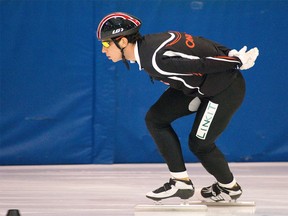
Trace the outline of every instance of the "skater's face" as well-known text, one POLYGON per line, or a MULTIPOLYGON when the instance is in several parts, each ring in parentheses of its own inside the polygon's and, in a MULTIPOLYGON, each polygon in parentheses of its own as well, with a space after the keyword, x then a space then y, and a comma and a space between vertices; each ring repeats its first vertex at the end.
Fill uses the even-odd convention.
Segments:
POLYGON ((102 41, 102 53, 106 54, 106 55, 108 59, 114 61, 112 62, 117 62, 121 60, 122 60, 122 55, 120 50, 112 40, 104 40, 106 41, 102 41))

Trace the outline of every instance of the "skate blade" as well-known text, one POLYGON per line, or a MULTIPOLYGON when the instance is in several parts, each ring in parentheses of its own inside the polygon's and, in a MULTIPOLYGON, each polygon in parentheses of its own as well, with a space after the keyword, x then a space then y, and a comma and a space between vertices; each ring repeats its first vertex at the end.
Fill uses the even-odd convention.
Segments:
POLYGON ((217 202, 209 201, 190 201, 189 204, 192 205, 204 205, 214 207, 220 206, 219 207, 223 206, 232 207, 252 207, 256 206, 256 203, 253 201, 221 201, 217 202))
POLYGON ((161 205, 139 205, 135 206, 135 211, 138 212, 172 212, 170 211, 177 212, 200 212, 207 211, 207 206, 203 204, 195 204, 191 205, 187 204, 171 205, 167 205, 163 204, 161 205))

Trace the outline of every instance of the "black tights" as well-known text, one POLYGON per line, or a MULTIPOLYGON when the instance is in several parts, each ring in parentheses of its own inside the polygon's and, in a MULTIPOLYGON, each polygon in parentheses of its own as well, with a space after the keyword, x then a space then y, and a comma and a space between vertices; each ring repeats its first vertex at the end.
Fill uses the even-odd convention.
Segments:
POLYGON ((171 172, 181 172, 186 171, 180 143, 178 137, 171 125, 173 121, 181 117, 196 113, 196 115, 192 129, 189 135, 189 148, 197 157, 208 172, 215 177, 217 181, 225 184, 229 183, 233 180, 233 176, 229 168, 227 161, 222 153, 215 144, 216 139, 224 130, 235 112, 242 102, 245 94, 245 83, 243 77, 239 74, 232 84, 225 90, 216 96, 208 98, 200 98, 201 102, 196 112, 188 108, 190 103, 200 99, 194 97, 188 96, 181 91, 170 88, 164 92, 157 102, 148 111, 145 119, 147 127, 167 165, 171 172), (211 117, 213 110, 216 111, 212 121, 211 117))

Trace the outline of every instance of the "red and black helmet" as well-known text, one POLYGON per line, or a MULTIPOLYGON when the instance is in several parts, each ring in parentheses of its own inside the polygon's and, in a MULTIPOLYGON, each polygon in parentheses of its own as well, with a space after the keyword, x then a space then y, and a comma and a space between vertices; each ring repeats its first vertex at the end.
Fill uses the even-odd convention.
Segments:
POLYGON ((138 32, 140 28, 142 23, 141 20, 134 16, 121 12, 116 12, 109 14, 102 19, 99 24, 97 30, 97 36, 98 40, 104 40, 117 37, 120 36, 124 36, 133 34, 138 32))

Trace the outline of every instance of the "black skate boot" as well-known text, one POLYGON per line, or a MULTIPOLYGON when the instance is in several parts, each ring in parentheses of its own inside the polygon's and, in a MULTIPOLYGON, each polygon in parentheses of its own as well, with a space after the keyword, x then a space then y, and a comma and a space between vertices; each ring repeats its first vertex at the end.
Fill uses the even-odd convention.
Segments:
POLYGON ((146 194, 146 197, 151 199, 155 201, 160 201, 160 200, 169 198, 174 197, 178 197, 181 199, 187 199, 191 198, 194 194, 194 187, 191 181, 192 180, 187 181, 175 179, 170 179, 169 182, 164 184, 165 185, 153 191, 146 194))
POLYGON ((225 188, 221 186, 217 183, 215 183, 211 186, 202 188, 201 193, 201 194, 204 198, 212 200, 216 202, 223 201, 229 201, 238 199, 241 196, 242 192, 241 186, 237 184, 232 188, 225 188))

